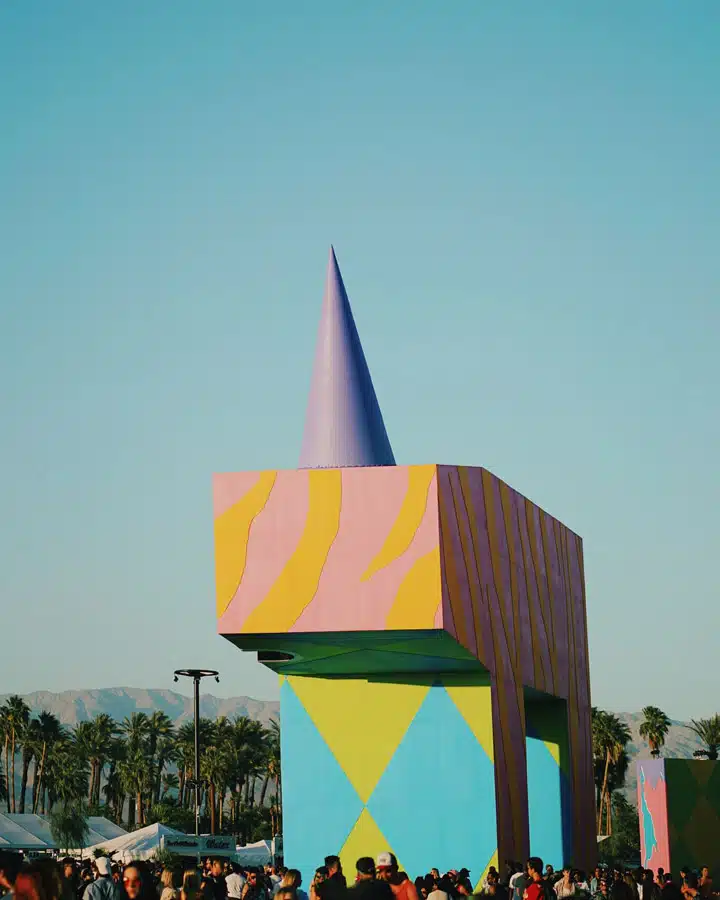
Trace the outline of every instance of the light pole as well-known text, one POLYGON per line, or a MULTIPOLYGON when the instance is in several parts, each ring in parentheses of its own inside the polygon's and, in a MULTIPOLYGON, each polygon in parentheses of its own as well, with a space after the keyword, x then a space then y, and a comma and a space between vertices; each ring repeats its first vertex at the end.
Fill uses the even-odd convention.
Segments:
POLYGON ((201 679, 205 677, 214 677, 219 683, 219 674, 216 670, 202 669, 180 669, 175 671, 174 676, 175 683, 182 677, 192 678, 194 683, 194 752, 195 756, 194 763, 195 811, 195 834, 199 837, 200 811, 200 756, 199 723, 200 719, 199 710, 199 687, 201 679))

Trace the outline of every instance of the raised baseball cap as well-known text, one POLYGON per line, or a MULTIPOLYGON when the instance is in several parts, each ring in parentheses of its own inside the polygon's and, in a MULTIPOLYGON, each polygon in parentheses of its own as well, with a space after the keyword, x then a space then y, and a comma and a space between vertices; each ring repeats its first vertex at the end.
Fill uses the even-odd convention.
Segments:
POLYGON ((391 852, 384 852, 379 854, 376 860, 376 866, 379 868, 391 868, 397 866, 397 859, 391 852))

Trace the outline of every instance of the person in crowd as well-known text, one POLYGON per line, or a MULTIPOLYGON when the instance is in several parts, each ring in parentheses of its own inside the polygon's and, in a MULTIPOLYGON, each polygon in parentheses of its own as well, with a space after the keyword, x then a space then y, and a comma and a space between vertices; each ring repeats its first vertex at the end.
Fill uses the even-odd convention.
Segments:
POLYGON ((590 880, 588 887, 591 897, 594 897, 600 890, 600 882, 602 878, 602 870, 599 866, 595 868, 593 875, 590 880))
POLYGON ((507 900, 509 890, 502 885, 497 874, 489 873, 485 881, 486 887, 481 890, 480 896, 497 898, 495 900, 507 900))
POLYGON ((656 884, 654 872, 650 869, 645 869, 641 883, 638 889, 640 900, 659 900, 660 896, 660 890, 656 884))
POLYGON ((663 867, 659 867, 655 878, 655 882, 658 887, 662 890, 665 884, 665 873, 663 867))
POLYGON ((160 900, 178 900, 179 896, 179 874, 167 867, 162 870, 160 881, 160 900))
POLYGON ((61 860, 61 892, 62 900, 75 900, 77 892, 77 876, 75 862, 71 857, 66 857, 61 860))
POLYGON ((320 884, 315 886, 315 891, 319 900, 343 900, 347 887, 347 882, 342 870, 341 862, 338 856, 334 855, 325 856, 324 864, 328 872, 328 877, 320 884))
POLYGON ((83 896, 83 900, 118 900, 119 894, 119 890, 117 885, 112 878, 111 865, 110 860, 106 857, 101 857, 95 860, 96 873, 96 879, 87 886, 83 896))
POLYGON ((639 895, 639 889, 635 878, 631 872, 627 872, 623 879, 629 890, 628 896, 629 900, 640 900, 639 895))
POLYGON ((661 894, 662 896, 662 900, 683 900, 683 896, 679 887, 675 882, 671 873, 664 873, 664 882, 661 894))
POLYGON ((223 874, 223 865, 220 859, 215 858, 211 862, 209 873, 205 874, 201 883, 201 891, 205 900, 224 900, 227 896, 227 885, 225 876, 223 874))
MULTIPOLYGON (((523 900, 544 900, 545 896, 545 887, 543 873, 543 862, 541 858, 537 857, 530 857, 526 864, 526 869, 528 880, 523 896, 523 900)), ((547 869, 553 869, 549 865, 547 869)))
POLYGON ((327 867, 323 865, 317 868, 310 886, 310 900, 320 900, 320 898, 318 890, 320 885, 328 879, 329 875, 327 867))
POLYGON ((10 893, 15 900, 53 900, 45 896, 40 875, 26 867, 22 867, 15 879, 13 889, 10 893))
POLYGON ((301 888, 302 878, 300 871, 296 869, 288 869, 281 882, 277 892, 276 897, 283 890, 288 889, 292 890, 297 900, 308 900, 308 894, 301 888))
POLYGON ((563 867, 562 878, 553 886, 558 900, 564 900, 575 895, 576 889, 572 869, 568 864, 563 867))
POLYGON ((713 881, 710 875, 710 871, 708 866, 702 866, 700 870, 700 876, 698 883, 701 898, 710 898, 713 893, 713 881))
POLYGON ((146 864, 140 861, 132 861, 123 870, 121 900, 157 900, 157 894, 155 890, 146 864))
POLYGON ((394 895, 389 883, 377 879, 375 863, 371 857, 362 857, 356 861, 356 884, 348 890, 348 896, 354 900, 394 900, 394 895))
POLYGON ((414 884, 408 877, 406 873, 399 871, 397 860, 393 853, 385 852, 377 856, 376 865, 377 877, 390 885, 396 900, 418 900, 418 895, 414 884))
POLYGON ((111 875, 112 879, 118 887, 119 890, 121 886, 122 876, 120 867, 116 862, 111 865, 111 875))
POLYGON ((549 884, 553 885, 556 880, 555 873, 554 869, 552 865, 548 864, 545 868, 545 879, 549 884))
POLYGON ((694 872, 689 872, 685 878, 681 890, 685 900, 694 900, 699 896, 700 892, 698 879, 694 872))
POLYGON ((431 890, 428 894, 428 900, 451 900, 448 892, 441 884, 441 880, 438 872, 438 875, 432 879, 432 883, 431 890))
POLYGON ((246 876, 246 883, 243 889, 241 900, 267 900, 268 894, 264 879, 259 876, 257 871, 253 869, 248 869, 246 876))
MULTIPOLYGON (((232 900, 240 900, 246 880, 241 872, 241 868, 237 863, 232 863, 230 867, 230 872, 225 878, 228 898, 232 900)), ((273 879, 270 874, 270 879, 273 879)))
POLYGON ((497 885, 499 878, 496 868, 494 866, 490 866, 486 875, 482 882, 481 887, 482 891, 486 889, 489 883, 491 877, 497 885))
POLYGON ((79 873, 77 892, 76 893, 77 900, 82 900, 86 890, 93 881, 93 873, 88 863, 87 865, 82 866, 79 873))
POLYGON ((525 888, 527 884, 527 879, 526 874, 522 866, 519 863, 513 862, 509 864, 513 870, 508 879, 507 885, 510 893, 510 900, 522 900, 525 888))
POLYGON ((200 894, 200 878, 196 869, 186 869, 183 875, 180 896, 181 900, 196 900, 200 894))
POLYGON ((609 885, 607 877, 603 875, 601 875, 598 880, 598 886, 597 890, 593 895, 593 900, 608 900, 609 896, 609 885))

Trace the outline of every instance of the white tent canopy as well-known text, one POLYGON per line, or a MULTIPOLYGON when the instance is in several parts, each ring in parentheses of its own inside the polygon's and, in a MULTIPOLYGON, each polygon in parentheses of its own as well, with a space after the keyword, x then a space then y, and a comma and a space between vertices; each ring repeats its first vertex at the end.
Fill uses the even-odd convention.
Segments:
POLYGON ((96 849, 103 849, 116 861, 126 862, 151 858, 161 848, 164 836, 179 836, 183 833, 159 823, 155 823, 130 833, 126 833, 112 840, 103 840, 94 845, 87 848, 90 853, 96 849))
MULTIPOLYGON (((53 839, 49 823, 46 817, 33 814, 0 814, 0 848, 9 849, 35 851, 56 850, 60 849, 53 839)), ((88 817, 89 834, 86 843, 94 844, 116 838, 127 833, 124 830, 104 817, 88 817)))
POLYGON ((239 863, 243 865, 254 866, 260 866, 271 863, 273 857, 272 846, 272 842, 267 840, 263 840, 243 846, 238 846, 236 850, 236 858, 239 863))

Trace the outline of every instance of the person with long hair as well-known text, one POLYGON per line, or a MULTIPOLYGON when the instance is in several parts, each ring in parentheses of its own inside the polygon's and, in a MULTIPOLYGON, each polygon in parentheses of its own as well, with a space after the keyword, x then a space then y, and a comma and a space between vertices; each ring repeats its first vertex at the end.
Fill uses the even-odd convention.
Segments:
POLYGON ((196 900, 200 894, 200 879, 196 869, 188 869, 184 871, 181 892, 181 900, 196 900))
POLYGON ((166 868, 163 869, 160 880, 162 886, 162 890, 160 896, 160 900, 178 900, 180 881, 180 873, 175 869, 166 868))
POLYGON ((151 878, 146 866, 142 861, 131 861, 123 870, 122 884, 123 892, 122 900, 157 900, 157 894, 153 886, 151 878))

